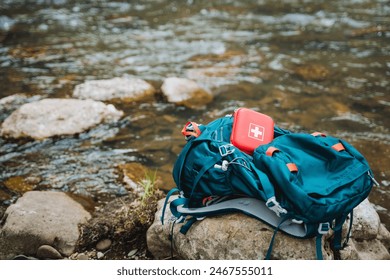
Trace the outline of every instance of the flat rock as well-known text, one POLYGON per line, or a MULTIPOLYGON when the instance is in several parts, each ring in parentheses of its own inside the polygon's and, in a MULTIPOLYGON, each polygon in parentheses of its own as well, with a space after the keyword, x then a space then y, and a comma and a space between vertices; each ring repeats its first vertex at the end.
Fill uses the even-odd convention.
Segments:
POLYGON ((63 256, 68 256, 72 254, 75 248, 79 235, 79 224, 85 223, 91 216, 83 207, 69 196, 62 192, 46 191, 32 191, 27 192, 12 205, 8 207, 4 215, 3 223, 0 227, 0 259, 11 259, 17 255, 36 256, 40 247, 40 255, 43 245, 51 246, 63 256))
POLYGON ((186 107, 196 109, 201 107, 209 103, 213 100, 213 95, 205 89, 199 86, 195 81, 183 78, 171 77, 166 79, 165 79, 161 87, 162 92, 166 97, 169 102, 174 103, 178 105, 182 105, 186 107))
MULTIPOLYGON (((174 254, 183 259, 264 259, 274 232, 272 228, 258 220, 240 213, 229 214, 213 217, 209 217, 201 221, 195 222, 185 236, 179 232, 181 224, 175 224, 173 234, 173 242, 174 254)), ((315 239, 296 239, 281 232, 276 235, 272 253, 272 259, 316 259, 315 239)), ((161 224, 160 218, 162 214, 163 199, 158 203, 158 209, 156 213, 154 222, 147 232, 147 240, 148 248, 155 258, 162 259, 169 257, 171 242, 169 239, 172 223, 168 220, 171 216, 168 206, 166 210, 164 227, 161 224)), ((331 259, 331 254, 329 248, 323 247, 323 254, 325 259, 331 259)))
POLYGON ((15 138, 23 138, 25 137, 37 139, 42 139, 54 136, 67 135, 71 135, 83 132, 101 123, 117 121, 124 113, 118 110, 112 105, 107 105, 99 101, 71 99, 44 99, 39 101, 28 103, 23 105, 16 110, 1 124, 0 136, 15 138))
POLYGON ((143 98, 155 94, 155 89, 152 85, 141 79, 136 78, 122 77, 116 77, 112 79, 99 80, 95 80, 87 81, 82 84, 76 86, 73 93, 73 97, 83 99, 90 99, 103 101, 114 100, 112 101, 118 100, 126 102, 137 101, 143 98))
MULTIPOLYGON (((168 205, 164 218, 165 222, 163 226, 160 220, 164 200, 159 200, 158 209, 155 215, 155 220, 147 232, 147 239, 148 249, 156 259, 169 258, 171 253, 171 245, 173 245, 174 255, 180 259, 264 259, 270 243, 274 230, 260 221, 240 213, 236 213, 212 217, 208 217, 203 220, 195 222, 185 236, 179 232, 182 224, 174 224, 172 244, 169 237, 172 229, 171 213, 168 205)), ((363 259, 367 260, 376 259, 390 259, 390 255, 386 246, 390 240, 390 234, 383 225, 377 224, 379 220, 372 212, 374 207, 366 200, 355 213, 353 237, 357 236, 357 239, 351 238, 346 248, 341 251, 341 258, 350 260, 363 259)), ((287 260, 292 259, 316 259, 316 253, 315 238, 301 239, 291 237, 281 232, 276 235, 271 258, 287 260)), ((332 237, 332 231, 323 236, 322 245, 324 259, 333 259, 333 253, 330 249, 329 241, 332 237)))

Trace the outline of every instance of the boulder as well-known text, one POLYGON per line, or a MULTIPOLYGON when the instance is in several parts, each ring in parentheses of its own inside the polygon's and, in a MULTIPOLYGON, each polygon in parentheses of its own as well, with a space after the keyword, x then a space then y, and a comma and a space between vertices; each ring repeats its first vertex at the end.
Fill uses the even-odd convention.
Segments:
POLYGON ((60 257, 53 252, 57 251, 63 256, 68 256, 73 253, 79 236, 79 224, 85 223, 91 216, 83 207, 69 196, 62 192, 46 191, 31 191, 27 192, 12 205, 8 207, 4 215, 0 228, 0 259, 10 259, 18 255, 37 256, 54 256, 55 259, 60 257), (48 250, 51 246, 53 248, 48 250))
POLYGON ((368 199, 366 199, 356 207, 353 212, 353 225, 351 235, 354 239, 359 240, 371 240, 377 238, 379 230, 381 224, 379 216, 375 209, 371 205, 368 199))
POLYGON ((71 135, 85 131, 103 122, 110 122, 117 121, 124 113, 118 110, 112 105, 107 105, 99 101, 71 99, 42 99, 42 100, 25 104, 20 107, 11 114, 2 124, 0 132, 0 136, 15 138, 20 138, 27 137, 37 139, 43 139, 54 136, 65 135, 71 135))
MULTIPOLYGON (((194 223, 185 236, 179 232, 182 223, 174 225, 172 243, 175 257, 181 259, 264 259, 274 232, 272 228, 258 220, 240 213, 234 213, 225 215, 210 217, 194 223)), ((154 222, 147 232, 147 239, 148 249, 157 260, 171 257, 171 242, 169 238, 172 227, 171 214, 167 206, 163 225, 161 225, 162 208, 164 200, 158 202, 158 209, 156 213, 154 222)), ((276 235, 271 258, 287 260, 292 259, 316 259, 315 238, 305 239, 298 239, 280 232, 276 235)), ((390 259, 389 253, 384 245, 384 239, 389 239, 387 230, 381 226, 381 236, 374 239, 369 235, 370 240, 351 240, 348 246, 341 253, 342 259, 390 259), (373 244, 376 250, 370 250, 368 244, 373 244)), ((324 259, 333 259, 333 253, 330 249, 329 241, 333 235, 329 233, 322 238, 324 259)), ((360 223, 363 219, 356 219, 357 228, 354 234, 359 235, 358 229, 367 228, 360 223)), ((371 204, 365 203, 360 207, 372 208, 371 204)), ((361 211, 370 212, 371 208, 361 211)))
POLYGON ((154 94, 155 90, 153 86, 145 81, 141 79, 136 78, 120 77, 115 78, 102 80, 95 80, 87 81, 82 84, 76 86, 73 93, 73 97, 81 99, 90 99, 102 101, 106 101, 111 100, 113 101, 118 100, 122 101, 127 102, 137 101, 146 97, 154 94))
POLYGON ((213 95, 205 89, 199 86, 195 81, 183 78, 172 77, 164 80, 161 89, 163 93, 166 97, 169 102, 174 103, 178 105, 182 105, 189 108, 195 109, 200 108, 205 105, 209 103, 213 100, 213 95))

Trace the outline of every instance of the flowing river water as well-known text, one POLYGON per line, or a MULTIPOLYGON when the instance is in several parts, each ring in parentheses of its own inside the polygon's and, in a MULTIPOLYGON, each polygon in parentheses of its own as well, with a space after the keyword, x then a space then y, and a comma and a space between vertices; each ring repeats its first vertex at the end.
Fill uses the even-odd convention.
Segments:
POLYGON ((125 75, 141 78, 159 88, 165 78, 173 76, 193 79, 214 94, 214 100, 203 108, 195 110, 168 103, 158 94, 148 102, 137 102, 114 105, 125 112, 125 117, 117 124, 105 124, 73 137, 57 137, 41 141, 0 139, 0 203, 3 210, 26 190, 54 189, 71 193, 92 202, 92 206, 128 193, 121 181, 117 166, 124 163, 138 162, 157 172, 167 190, 174 186, 171 174, 173 164, 185 141, 179 131, 188 120, 205 123, 229 113, 238 107, 249 107, 271 116, 279 126, 296 131, 321 131, 343 138, 355 146, 369 161, 380 187, 373 190, 369 197, 389 230, 390 228, 390 99, 389 94, 390 58, 390 1, 380 0, 321 1, 313 0, 296 0, 268 1, 264 0, 220 1, 193 0, 179 1, 157 0, 130 1, 18 0, 0 0, 0 98, 15 95, 12 103, 0 107, 0 123, 21 104, 44 98, 70 98, 75 86, 87 80, 106 79, 125 75))

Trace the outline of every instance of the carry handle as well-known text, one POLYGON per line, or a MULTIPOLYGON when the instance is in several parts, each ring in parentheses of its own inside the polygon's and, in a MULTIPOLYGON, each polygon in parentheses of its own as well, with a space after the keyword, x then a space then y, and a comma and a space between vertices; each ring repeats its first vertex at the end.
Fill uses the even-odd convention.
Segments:
POLYGON ((186 139, 191 136, 197 137, 200 136, 201 132, 200 128, 199 130, 199 125, 195 122, 190 122, 190 121, 186 123, 181 131, 181 132, 186 138, 186 139))

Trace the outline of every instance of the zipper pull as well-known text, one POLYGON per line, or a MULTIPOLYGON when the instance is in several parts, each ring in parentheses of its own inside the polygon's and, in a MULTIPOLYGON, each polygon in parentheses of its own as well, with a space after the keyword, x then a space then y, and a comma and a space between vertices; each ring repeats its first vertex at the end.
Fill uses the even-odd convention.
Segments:
POLYGON ((374 183, 374 185, 377 185, 375 186, 380 187, 380 185, 376 180, 371 174, 369 171, 367 173, 368 175, 374 183))

